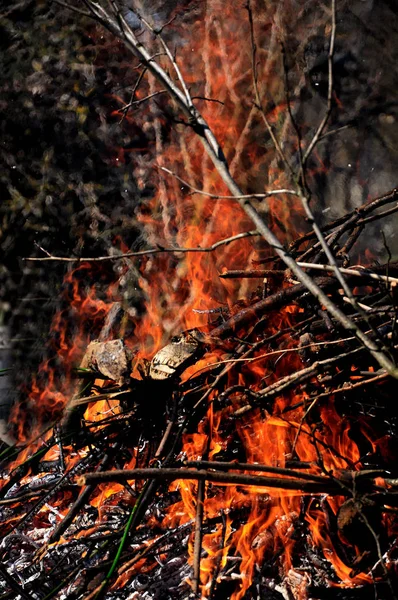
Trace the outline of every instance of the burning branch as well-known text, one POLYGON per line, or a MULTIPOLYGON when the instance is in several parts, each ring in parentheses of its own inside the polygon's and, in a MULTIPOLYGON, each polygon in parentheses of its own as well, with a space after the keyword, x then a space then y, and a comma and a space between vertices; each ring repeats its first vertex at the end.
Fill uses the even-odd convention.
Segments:
MULTIPOLYGON (((154 60, 152 55, 130 27, 116 2, 111 2, 109 10, 94 2, 88 0, 84 3, 89 9, 93 18, 119 38, 133 53, 140 60, 142 64, 160 83, 188 119, 193 130, 199 137, 216 170, 236 200, 255 225, 258 231, 292 272, 295 276, 343 327, 354 334, 384 369, 394 378, 398 378, 398 369, 386 352, 385 348, 362 331, 322 290, 298 265, 275 235, 266 224, 261 216, 247 198, 241 199, 245 196, 231 175, 223 151, 206 121, 193 103, 176 61, 170 52, 168 54, 170 61, 178 76, 182 89, 177 86, 165 70, 154 60)), ((334 261, 327 245, 320 234, 319 240, 323 249, 327 254, 329 261, 334 261)), ((335 262, 333 266, 337 277, 343 285, 342 277, 335 262)), ((352 294, 344 281, 344 289, 351 302, 353 302, 352 294)), ((308 199, 302 195, 304 206, 309 210, 308 199)), ((321 134, 324 128, 323 120, 318 130, 321 134)), ((312 214, 308 213, 314 227, 316 227, 312 214)), ((141 19, 140 14, 136 13, 137 19, 141 19)), ((319 227, 315 229, 319 237, 319 227)), ((335 5, 333 0, 333 13, 335 10, 335 5)), ((325 115, 324 122, 329 118, 325 115)), ((73 11, 73 5, 69 5, 73 11)), ((329 86, 333 85, 331 80, 329 86)), ((331 43, 331 53, 333 48, 331 43)))
POLYGON ((349 491, 344 492, 341 486, 333 480, 320 481, 316 478, 312 477, 310 481, 301 477, 294 473, 294 477, 288 478, 267 477, 258 475, 250 475, 231 473, 200 469, 168 468, 148 468, 142 469, 104 471, 100 473, 88 473, 78 479, 78 484, 82 486, 111 482, 123 482, 144 479, 165 481, 170 480, 194 480, 219 484, 232 484, 238 486, 253 486, 261 488, 275 488, 302 492, 311 494, 350 495, 349 491))

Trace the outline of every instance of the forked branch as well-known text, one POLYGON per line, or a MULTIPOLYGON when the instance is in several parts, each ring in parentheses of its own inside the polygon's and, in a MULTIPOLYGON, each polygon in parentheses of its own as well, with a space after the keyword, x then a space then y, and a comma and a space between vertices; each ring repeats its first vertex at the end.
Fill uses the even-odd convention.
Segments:
MULTIPOLYGON (((88 8, 95 19, 121 40, 125 45, 155 77, 188 120, 195 133, 200 139, 217 172, 231 193, 266 241, 275 251, 295 276, 343 327, 354 334, 368 350, 379 364, 393 377, 398 378, 398 369, 395 364, 382 348, 359 328, 352 320, 335 305, 317 285, 297 264, 274 233, 270 229, 248 198, 242 199, 245 195, 231 175, 222 149, 208 124, 186 93, 187 85, 180 88, 170 76, 156 61, 141 40, 136 35, 128 24, 116 2, 110 2, 111 8, 105 9, 99 4, 90 0, 85 0, 84 4, 88 8)), ((170 60, 176 72, 175 60, 171 55, 170 60)))

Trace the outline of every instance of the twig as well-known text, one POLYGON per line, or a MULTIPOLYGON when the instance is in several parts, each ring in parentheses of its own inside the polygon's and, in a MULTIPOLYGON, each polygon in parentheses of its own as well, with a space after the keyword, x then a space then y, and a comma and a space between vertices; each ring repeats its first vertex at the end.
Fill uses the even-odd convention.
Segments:
POLYGON ((164 434, 162 438, 154 456, 155 459, 159 459, 161 456, 165 448, 169 438, 171 434, 172 429, 174 425, 174 421, 173 420, 169 420, 164 434))
MULTIPOLYGON (((52 533, 46 543, 46 547, 53 543, 55 543, 68 528, 80 510, 88 501, 95 488, 92 486, 87 486, 83 489, 78 497, 65 516, 52 533)), ((100 471, 110 462, 110 455, 108 452, 103 458, 97 470, 100 471)))
POLYGON ((280 158, 290 175, 294 177, 294 173, 292 168, 269 122, 263 109, 258 86, 257 59, 256 60, 257 48, 254 33, 254 23, 250 0, 248 0, 245 6, 248 12, 252 53, 252 73, 253 87, 255 95, 255 107, 259 110, 265 125, 271 138, 275 148, 280 158))
POLYGON ((187 461, 183 463, 186 468, 209 469, 220 471, 228 471, 232 470, 239 471, 251 471, 276 474, 308 481, 314 481, 320 483, 324 483, 326 477, 308 473, 298 472, 293 469, 266 465, 254 463, 227 462, 217 461, 209 461, 202 460, 198 461, 187 461))
MULTIPOLYGON (((306 349, 318 347, 325 347, 331 345, 338 345, 346 342, 355 340, 355 337, 352 337, 326 341, 322 342, 312 342, 306 345, 302 345, 292 348, 285 348, 272 351, 252 357, 247 356, 256 350, 260 346, 265 344, 265 341, 259 341, 255 346, 251 346, 245 354, 238 358, 228 358, 214 362, 209 363, 193 372, 189 379, 195 377, 200 373, 209 370, 214 370, 215 367, 225 365, 232 365, 240 363, 252 363, 260 361, 273 356, 278 356, 280 357, 289 353, 298 353, 306 349)), ((240 385, 236 385, 226 389, 222 394, 223 399, 234 392, 239 391, 249 393, 254 399, 257 395, 257 393, 240 385)), ((209 387, 209 391, 227 371, 223 370, 217 378, 213 385, 209 387)), ((221 401, 220 396, 218 401, 221 401)))
MULTIPOLYGON (((357 303, 351 290, 338 267, 336 260, 331 249, 326 241, 310 207, 310 198, 305 179, 305 165, 328 121, 332 110, 333 82, 333 62, 336 32, 336 0, 331 0, 332 21, 328 57, 328 89, 327 108, 324 116, 308 148, 302 158, 300 150, 300 176, 297 181, 298 187, 298 194, 308 219, 319 241, 321 247, 336 277, 340 283, 348 299, 356 311, 361 314, 368 326, 372 331, 376 340, 380 342, 383 349, 384 343, 380 336, 378 331, 374 328, 362 306, 357 303)), ((363 336, 363 333, 359 328, 357 333, 363 336)), ((371 344, 378 346, 375 341, 371 344)), ((385 357, 389 363, 389 359, 385 354, 385 357)), ((398 368, 397 370, 397 379, 398 377, 398 368)), ((364 339, 360 340, 364 343, 364 339)))
POLYGON ((196 99, 203 100, 208 102, 212 102, 220 104, 223 106, 226 104, 222 101, 218 99, 205 97, 206 96, 191 96, 192 100, 196 99))
POLYGON ((219 274, 219 277, 223 279, 244 278, 264 278, 268 277, 273 278, 283 278, 286 274, 286 270, 261 270, 253 269, 251 270, 230 270, 219 274))
MULTIPOLYGON (((322 234, 338 227, 342 233, 359 225, 364 224, 379 217, 398 211, 398 205, 382 213, 365 217, 370 213, 387 204, 394 202, 398 199, 398 188, 395 188, 385 194, 369 201, 345 215, 334 220, 330 223, 325 225, 321 228, 322 234)), ((304 243, 316 237, 314 231, 310 231, 293 241, 289 246, 289 250, 292 252, 298 248, 304 243)))
POLYGON ((130 107, 131 107, 133 101, 137 90, 143 78, 146 71, 145 67, 140 73, 134 86, 132 90, 129 104, 118 110, 118 112, 122 112, 123 114, 122 118, 119 124, 121 124, 124 119, 126 116, 130 107))
POLYGON ((9 498, 3 499, 0 500, 0 506, 12 504, 14 504, 17 502, 23 502, 31 498, 35 498, 40 495, 41 491, 44 489, 46 489, 51 486, 51 482, 47 485, 39 488, 39 489, 32 491, 27 492, 19 495, 13 496, 9 498))
POLYGON ((192 529, 193 522, 192 520, 178 526, 168 531, 164 534, 156 539, 150 546, 145 546, 145 548, 135 556, 131 559, 123 564, 118 570, 119 576, 128 570, 143 558, 147 556, 153 552, 157 549, 162 547, 165 542, 171 537, 175 538, 176 534, 187 534, 186 530, 192 529))
MULTIPOLYGON (((310 396, 308 400, 312 401, 310 405, 306 411, 306 415, 308 414, 315 404, 317 402, 323 398, 328 398, 328 397, 337 395, 341 393, 346 393, 368 385, 374 383, 381 381, 389 377, 388 373, 382 373, 369 378, 365 378, 361 381, 355 383, 349 382, 345 384, 341 387, 325 392, 323 392, 315 396, 310 396)), ((290 410, 294 410, 305 404, 304 402, 300 402, 291 407, 287 407, 283 412, 285 414, 290 410)))
MULTIPOLYGON (((196 409, 203 405, 204 401, 209 397, 211 393, 222 379, 233 367, 234 363, 230 361, 222 361, 217 364, 227 364, 222 370, 216 377, 212 384, 208 386, 205 392, 199 399, 195 404, 193 408, 193 413, 195 413, 196 409)), ((251 346, 243 354, 238 360, 248 360, 249 355, 253 352, 265 342, 259 341, 251 346)), ((198 369, 192 376, 192 377, 198 374, 202 369, 198 369)), ((241 351, 245 348, 242 344, 238 350, 241 351)), ((213 363, 212 367, 214 368, 215 364, 213 363)))
MULTIPOLYGON (((252 278, 279 277, 286 276, 286 271, 280 270, 260 270, 255 269, 251 270, 232 270, 219 274, 219 277, 224 279, 237 278, 252 278)), ((398 278, 391 277, 374 273, 370 269, 358 265, 357 270, 353 267, 349 268, 338 267, 339 271, 343 274, 351 276, 374 280, 383 282, 387 285, 396 285, 398 282, 398 278)), ((335 270, 333 266, 322 264, 297 261, 297 264, 302 268, 314 270, 330 272, 334 274, 335 270)))
POLYGON ((202 545, 202 527, 204 508, 205 488, 206 484, 204 480, 199 480, 198 483, 197 496, 196 515, 195 519, 194 542, 193 573, 193 580, 192 589, 195 597, 199 597, 200 589, 200 569, 202 545))
POLYGON ((342 494, 341 487, 326 478, 324 483, 295 479, 270 477, 218 472, 200 469, 200 470, 177 468, 144 468, 140 469, 130 469, 107 471, 100 473, 88 473, 78 478, 77 485, 95 485, 106 482, 122 482, 143 479, 155 481, 160 480, 165 481, 182 479, 187 480, 209 481, 218 484, 229 484, 270 488, 275 488, 313 493, 342 494))
POLYGON ((324 139, 330 136, 337 134, 342 131, 349 129, 353 126, 352 124, 348 124, 328 131, 320 136, 318 140, 318 143, 324 139))
POLYGON ((349 262, 349 253, 355 243, 358 239, 364 228, 364 226, 357 226, 350 234, 347 240, 341 248, 337 253, 337 257, 341 257, 343 260, 343 267, 348 266, 349 262))
POLYGON ((196 247, 188 248, 180 247, 164 248, 160 246, 156 248, 134 252, 131 252, 109 256, 95 257, 64 257, 54 256, 45 251, 49 255, 45 257, 27 257, 22 260, 39 262, 48 261, 75 262, 100 262, 120 260, 120 259, 166 253, 209 253, 224 245, 240 240, 247 237, 256 237, 261 234, 255 230, 241 233, 235 235, 218 241, 207 247, 196 247))
POLYGON ((162 46, 174 69, 181 86, 184 93, 187 105, 191 110, 193 107, 192 99, 188 88, 183 77, 176 61, 170 50, 164 40, 161 34, 163 27, 159 29, 154 28, 140 15, 141 20, 145 25, 159 40, 162 46))
POLYGON ((119 543, 117 551, 113 559, 112 563, 101 584, 96 587, 86 600, 96 599, 100 600, 103 596, 111 581, 118 566, 120 558, 129 536, 130 536, 137 525, 142 513, 143 507, 145 508, 149 499, 156 490, 155 486, 157 482, 151 481, 146 483, 131 511, 127 522, 124 527, 123 534, 119 543))
POLYGON ((26 600, 34 600, 34 597, 26 591, 23 588, 8 572, 6 568, 0 563, 0 576, 9 586, 21 599, 26 600))
MULTIPOLYGON (((76 476, 80 469, 84 468, 84 466, 88 464, 96 457, 97 457, 100 451, 99 449, 94 449, 91 454, 83 458, 80 462, 73 465, 68 472, 64 473, 60 478, 38 501, 13 527, 16 531, 20 531, 26 523, 30 522, 34 517, 54 494, 59 490, 74 476, 76 476)), ((48 447, 44 449, 48 452, 48 447)))
POLYGON ((186 187, 190 189, 193 194, 199 194, 214 199, 227 199, 238 200, 253 199, 265 199, 271 196, 285 194, 297 196, 297 191, 287 188, 283 188, 274 190, 270 190, 266 192, 262 193, 244 194, 240 196, 230 195, 221 195, 212 193, 196 188, 179 176, 169 169, 162 166, 158 166, 159 169, 170 175, 181 183, 186 187))
POLYGON ((59 5, 72 11, 82 16, 88 17, 92 17, 92 13, 84 11, 68 3, 61 0, 51 0, 50 4, 51 3, 55 2, 54 3, 59 5))
POLYGON ((288 68, 287 64, 285 47, 282 41, 280 41, 281 47, 282 58, 284 77, 284 84, 286 99, 287 109, 289 117, 297 139, 297 152, 299 160, 300 170, 298 179, 302 182, 303 187, 306 188, 306 176, 301 145, 302 141, 302 137, 296 121, 293 115, 291 103, 290 93, 290 89, 288 77, 288 68))
POLYGON ((227 521, 225 516, 224 511, 221 512, 222 522, 222 527, 220 549, 216 561, 209 593, 209 599, 213 600, 214 595, 217 585, 217 580, 219 573, 222 561, 223 553, 225 542, 227 527, 227 521))
MULTIPOLYGON (((136 101, 131 101, 126 105, 122 108, 117 111, 118 112, 123 112, 126 114, 129 108, 133 106, 138 106, 143 103, 151 99, 167 92, 166 90, 161 90, 152 93, 141 99, 135 100, 136 101)), ((124 117, 123 117, 121 121, 122 122, 124 117)))
POLYGON ((113 392, 108 392, 106 393, 88 396, 71 400, 67 406, 66 410, 70 410, 77 406, 83 405, 105 399, 115 399, 122 395, 131 393, 132 390, 130 388, 126 390, 121 390, 113 392))
MULTIPOLYGON (((394 278, 383 275, 379 275, 364 267, 359 266, 357 271, 354 267, 348 268, 338 267, 338 270, 342 273, 351 276, 364 278, 371 279, 378 281, 382 281, 387 284, 396 285, 398 282, 398 278, 394 278)), ((313 263, 307 263, 299 261, 297 263, 300 267, 309 269, 325 271, 331 272, 335 274, 335 268, 330 265, 319 264, 313 263)))
POLYGON ((303 164, 304 168, 312 152, 319 140, 329 119, 332 110, 333 90, 333 62, 335 46, 336 30, 336 0, 331 0, 332 21, 328 55, 328 83, 327 106, 324 116, 303 156, 303 164))
MULTIPOLYGON (((302 295, 306 293, 307 289, 305 285, 300 283, 281 290, 266 298, 255 303, 248 307, 243 309, 234 315, 229 319, 211 331, 210 338, 219 338, 224 339, 236 332, 257 318, 271 311, 293 302, 302 295)), ((330 287, 335 285, 335 281, 329 277, 319 277, 315 279, 316 285, 326 290, 330 287)))

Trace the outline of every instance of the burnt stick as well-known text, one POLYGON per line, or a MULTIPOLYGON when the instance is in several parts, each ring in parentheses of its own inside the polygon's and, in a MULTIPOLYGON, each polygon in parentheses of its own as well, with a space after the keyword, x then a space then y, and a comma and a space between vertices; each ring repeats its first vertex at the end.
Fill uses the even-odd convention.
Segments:
POLYGON ((142 479, 157 481, 162 480, 166 481, 182 479, 189 480, 208 481, 217 484, 228 484, 269 488, 276 488, 316 494, 326 493, 332 495, 350 495, 348 491, 333 480, 326 477, 324 482, 311 482, 304 480, 259 476, 254 476, 242 474, 217 472, 202 469, 198 470, 179 468, 145 468, 141 469, 133 469, 106 471, 99 473, 88 473, 79 477, 77 481, 79 485, 85 485, 98 484, 106 482, 121 482, 142 479))

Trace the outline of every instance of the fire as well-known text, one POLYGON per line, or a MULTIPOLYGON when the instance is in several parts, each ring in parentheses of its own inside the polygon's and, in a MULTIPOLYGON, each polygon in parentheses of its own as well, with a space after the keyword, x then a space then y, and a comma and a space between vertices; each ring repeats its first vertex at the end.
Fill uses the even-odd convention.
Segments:
MULTIPOLYGON (((83 263, 66 274, 63 284, 62 301, 64 308, 55 314, 51 326, 51 338, 48 353, 51 357, 44 360, 39 367, 38 377, 33 378, 30 391, 26 391, 28 403, 16 406, 12 419, 17 429, 17 437, 20 442, 26 441, 39 433, 43 424, 59 417, 72 396, 78 392, 78 385, 73 375, 74 370, 78 365, 91 336, 103 327, 105 318, 112 306, 111 298, 98 299, 97 283, 87 285, 87 281, 94 281, 99 277, 106 277, 106 274, 97 273, 89 263, 83 263), (26 423, 27 412, 31 412, 38 424, 26 423)), ((109 288, 109 297, 114 291, 114 285, 109 288)))
MULTIPOLYGON (((145 298, 145 312, 134 322, 134 334, 125 342, 137 352, 136 359, 149 359, 177 333, 194 327, 210 334, 219 314, 210 311, 222 307, 228 315, 255 293, 257 284, 247 280, 223 280, 218 277, 223 270, 249 268, 253 259, 263 256, 267 251, 251 238, 243 238, 237 243, 225 244, 208 253, 197 251, 253 228, 239 205, 231 200, 212 197, 229 195, 190 127, 181 124, 166 143, 160 131, 161 124, 148 108, 146 128, 152 128, 157 162, 188 182, 190 189, 157 169, 157 193, 142 207, 138 216, 150 247, 197 249, 189 253, 165 252, 139 258, 139 285, 145 298), (206 191, 206 196, 192 193, 193 189, 206 191)), ((305 536, 323 551, 343 586, 369 581, 369 576, 361 573, 350 579, 350 569, 334 549, 321 503, 315 509, 311 498, 300 491, 206 483, 203 502, 204 522, 218 521, 203 534, 200 580, 203 598, 209 596, 214 577, 230 560, 239 563, 240 581, 230 600, 243 600, 264 560, 275 560, 286 575, 294 568, 293 550, 300 541, 294 530, 303 506, 307 502, 305 536)), ((239 392, 232 394, 224 409, 217 404, 220 391, 214 390, 206 398, 207 408, 196 432, 183 433, 180 458, 185 461, 215 461, 231 447, 239 448, 238 462, 284 468, 289 461, 308 464, 309 472, 318 475, 360 466, 361 452, 350 436, 350 423, 337 413, 332 399, 315 407, 316 430, 307 422, 308 396, 288 392, 276 396, 274 407, 253 408, 242 419, 235 419, 235 413, 248 402, 239 392)), ((262 192, 268 182, 277 187, 287 185, 279 165, 268 158, 264 142, 258 139, 259 118, 251 103, 251 51, 245 40, 248 28, 241 26, 236 7, 213 1, 206 6, 204 20, 193 24, 200 28, 199 47, 185 49, 183 63, 187 83, 197 87, 198 103, 224 149, 233 175, 250 190, 262 192), (197 70, 204 74, 203 83, 197 81, 197 70), (216 16, 222 11, 223 22, 216 16)), ((101 285, 86 284, 100 279, 101 271, 84 262, 64 278, 64 304, 68 305, 54 317, 52 328, 54 338, 53 357, 42 363, 39 376, 32 384, 29 399, 38 423, 54 420, 80 389, 73 374, 90 339, 97 337, 114 302, 119 300, 120 273, 105 274, 101 285)), ((237 363, 226 373, 226 387, 240 385, 258 392, 266 379, 269 383, 304 367, 297 352, 288 352, 275 357, 270 343, 250 360, 237 363)), ((181 498, 170 506, 160 525, 164 531, 195 520, 198 502, 198 482, 193 480, 176 480, 168 488, 181 498)), ((261 74, 270 81, 268 120, 277 128, 286 114, 286 105, 272 71, 276 59, 268 55, 261 74)), ((285 234, 286 241, 292 237, 291 210, 298 221, 302 210, 287 199, 268 202, 269 217, 285 234)), ((184 384, 216 364, 231 361, 227 348, 214 345, 202 359, 183 373, 184 384)), ((114 505, 124 486, 101 483, 89 503, 98 510, 99 520, 106 520, 107 508, 114 505)), ((98 426, 109 415, 123 414, 118 400, 99 400, 86 408, 85 421, 98 426)), ((300 312, 293 306, 271 314, 266 331, 269 338, 300 321, 300 312)), ((271 29, 276 10, 272 3, 270 8, 263 8, 262 35, 266 37, 271 29)), ((131 158, 136 179, 142 183, 153 164, 145 165, 131 158)), ((118 585, 134 572, 151 570, 150 564, 142 559, 118 579, 118 585)), ((344 497, 331 500, 327 509, 336 515, 344 497)), ((147 88, 138 92, 139 99, 157 88, 150 75, 147 88)), ((138 124, 128 113, 121 126, 127 131, 138 124)), ((138 452, 136 447, 124 467, 136 467, 138 452)), ((194 538, 191 534, 188 545, 189 559, 193 564, 194 538)), ((294 349, 298 342, 285 335, 286 348, 294 349)), ((124 160, 125 152, 121 149, 116 160, 124 160)), ((68 498, 59 501, 65 512, 68 498)), ((19 431, 20 440, 26 439, 26 431, 19 431)), ((121 117, 117 110, 109 118, 121 117)), ((373 443, 370 431, 365 433, 373 443)))

